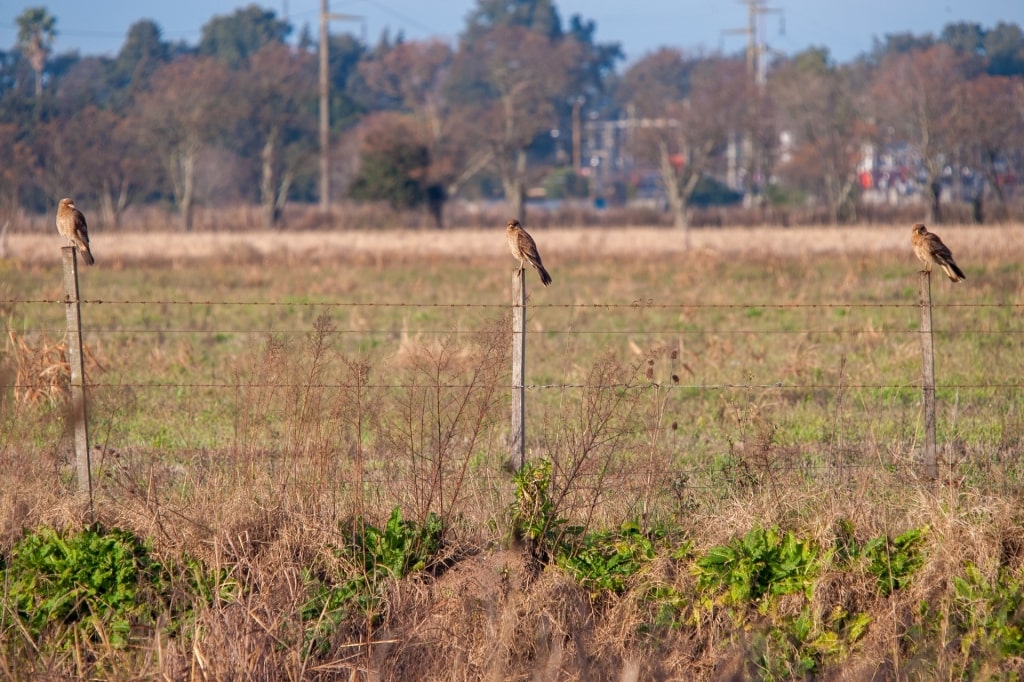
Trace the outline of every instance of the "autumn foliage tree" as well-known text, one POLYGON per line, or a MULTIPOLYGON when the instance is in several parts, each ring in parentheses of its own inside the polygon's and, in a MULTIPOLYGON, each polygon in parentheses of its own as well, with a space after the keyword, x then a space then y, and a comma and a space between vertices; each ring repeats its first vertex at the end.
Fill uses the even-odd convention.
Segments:
POLYGON ((860 142, 869 136, 871 128, 858 107, 848 75, 841 69, 829 63, 827 49, 811 49, 787 61, 775 70, 770 81, 770 90, 780 116, 786 123, 791 136, 790 147, 778 170, 791 184, 805 188, 811 197, 820 197, 827 207, 830 220, 834 225, 843 217, 851 216, 857 182, 857 170, 861 149, 860 142))
POLYGON ((278 43, 268 43, 248 59, 236 78, 237 94, 241 103, 238 138, 243 148, 258 149, 259 193, 264 228, 272 228, 278 224, 291 185, 304 162, 309 166, 314 150, 311 143, 315 132, 314 105, 315 81, 312 54, 278 43))
POLYGON ((524 204, 528 175, 528 152, 536 137, 557 125, 556 97, 563 92, 568 82, 569 68, 579 54, 579 45, 572 39, 552 40, 541 33, 518 26, 500 26, 481 36, 457 54, 455 67, 462 84, 463 97, 472 92, 473 99, 464 99, 462 103, 471 113, 464 118, 470 138, 489 148, 498 172, 511 215, 524 220, 524 204))
MULTIPOLYGON (((454 54, 446 44, 433 40, 401 43, 377 59, 364 61, 359 68, 368 88, 382 98, 390 98, 405 116, 388 120, 377 125, 393 125, 400 130, 403 149, 398 167, 405 166, 409 159, 408 152, 414 147, 419 147, 425 156, 426 166, 422 168, 415 164, 410 168, 416 175, 413 182, 420 187, 437 227, 443 227, 443 208, 448 186, 454 182, 463 168, 466 145, 464 136, 460 135, 460 119, 453 114, 444 92, 445 81, 450 72, 454 54)), ((380 148, 367 150, 364 158, 373 159, 380 148)), ((374 136, 367 136, 369 142, 374 136)))
POLYGON ((637 122, 637 153, 657 166, 676 228, 687 228, 690 221, 690 202, 699 184, 721 161, 729 140, 745 129, 748 92, 745 65, 738 60, 721 58, 686 60, 680 52, 665 48, 636 63, 625 75, 620 95, 635 107, 641 120, 637 122))
POLYGON ((958 94, 954 127, 964 153, 964 161, 980 171, 985 180, 985 187, 979 188, 974 197, 974 219, 979 222, 984 220, 983 206, 986 187, 991 189, 999 204, 1005 205, 1004 178, 999 171, 1000 164, 1019 155, 1024 146, 1024 83, 1018 78, 984 75, 963 83, 958 94))
POLYGON ((148 88, 138 96, 136 102, 141 120, 142 144, 162 161, 181 220, 185 231, 192 230, 198 161, 203 150, 230 126, 231 118, 237 115, 233 98, 236 81, 222 63, 214 58, 186 56, 164 65, 155 72, 148 88))
POLYGON ((925 191, 927 196, 925 221, 940 222, 941 175, 946 160, 953 158, 957 145, 955 118, 957 93, 967 78, 967 68, 971 61, 947 45, 941 44, 926 49, 887 55, 878 68, 871 90, 872 98, 880 123, 888 128, 896 139, 905 140, 916 152, 926 173, 925 191))

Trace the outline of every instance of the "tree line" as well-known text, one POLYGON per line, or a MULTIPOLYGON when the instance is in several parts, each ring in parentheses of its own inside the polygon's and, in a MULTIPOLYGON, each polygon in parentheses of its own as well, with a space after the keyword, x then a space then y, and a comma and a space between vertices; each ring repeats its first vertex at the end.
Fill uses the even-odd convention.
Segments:
MULTIPOLYGON (((332 34, 327 45, 333 198, 388 202, 398 209, 425 210, 442 227, 446 202, 453 197, 505 199, 512 215, 522 216, 529 195, 622 201, 650 195, 678 226, 686 226, 700 201, 741 200, 753 206, 816 206, 834 223, 854 220, 865 202, 919 201, 930 222, 939 222, 949 201, 966 203, 979 222, 994 211, 1006 215, 1017 193, 1024 140, 1024 35, 1016 24, 949 23, 939 35, 889 34, 849 63, 836 63, 824 47, 773 57, 761 75, 742 54, 707 53, 666 46, 625 67, 621 45, 596 40, 596 23, 576 14, 565 23, 553 0, 478 0, 454 44, 384 34, 372 45, 347 33, 332 34)), ((165 40, 153 20, 136 22, 115 57, 53 53, 60 22, 44 7, 27 7, 18 18, 18 42, 0 57, 0 215, 47 211, 65 194, 100 208, 102 222, 116 227, 129 204, 155 204, 173 208, 188 231, 196 205, 259 204, 265 227, 277 227, 286 202, 318 202, 318 48, 307 25, 299 31, 270 10, 252 5, 206 22, 197 45, 165 40)))

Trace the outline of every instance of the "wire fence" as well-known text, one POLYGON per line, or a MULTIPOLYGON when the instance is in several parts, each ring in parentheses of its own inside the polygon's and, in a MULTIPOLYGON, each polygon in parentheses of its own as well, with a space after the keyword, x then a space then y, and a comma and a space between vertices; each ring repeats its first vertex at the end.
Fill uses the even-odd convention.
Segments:
MULTIPOLYGON (((598 487, 614 476, 617 490, 633 495, 658 489, 670 496, 685 490, 712 493, 726 480, 818 479, 908 468, 919 460, 921 387, 916 302, 663 303, 645 299, 625 302, 529 304, 527 443, 530 457, 575 457, 597 414, 607 440, 589 452, 606 465, 575 472, 584 491, 590 475, 598 487), (644 457, 662 460, 656 468, 639 464, 644 457)), ((507 304, 459 302, 384 302, 124 299, 82 299, 91 428, 96 449, 162 457, 169 452, 215 452, 230 460, 260 456, 278 462, 304 453, 335 458, 342 469, 354 455, 387 460, 395 439, 383 429, 413 430, 416 417, 437 425, 463 418, 478 450, 458 455, 501 461, 507 437, 508 352, 488 353, 487 343, 500 345, 507 304), (354 445, 351 418, 361 399, 373 414, 365 427, 376 435, 354 445), (479 400, 472 417, 449 413, 460 402, 479 400)), ((947 474, 974 475, 998 465, 1008 476, 1024 452, 1024 330, 1018 302, 935 303, 939 364, 936 386, 942 408, 939 428, 947 474)), ((0 376, 3 395, 45 390, 67 376, 53 373, 31 352, 43 338, 61 339, 63 300, 54 298, 0 299, 0 309, 19 311, 17 326, 8 314, 6 363, 15 369, 0 376), (29 354, 13 347, 17 337, 29 354)), ((421 450, 403 454, 428 459, 446 445, 420 432, 421 450)), ((359 486, 394 485, 389 473, 363 473, 359 486)), ((473 474, 480 483, 506 481, 507 475, 486 467, 473 474)))
MULTIPOLYGON (((701 325, 697 327, 678 325, 670 327, 587 328, 569 327, 526 331, 529 337, 673 336, 686 337, 728 336, 768 336, 797 337, 815 335, 846 336, 880 335, 914 339, 921 333, 916 327, 841 326, 833 324, 814 327, 786 328, 757 327, 741 328, 701 325)), ((309 309, 325 312, 353 309, 383 309, 506 310, 508 305, 485 303, 358 302, 225 301, 221 300, 188 301, 157 299, 82 299, 82 306, 142 306, 152 309, 168 306, 309 309)), ((840 310, 904 310, 916 312, 919 304, 897 303, 753 303, 742 304, 633 302, 613 303, 530 304, 530 310, 663 311, 749 311, 782 310, 827 311, 840 310)), ((88 337, 113 336, 151 337, 196 335, 301 336, 311 334, 310 326, 299 327, 181 326, 152 322, 147 326, 106 326, 88 325, 85 331, 88 337)), ((856 389, 908 388, 908 383, 810 383, 779 381, 761 383, 747 382, 675 382, 666 388, 715 390, 724 389, 856 389)), ((1002 328, 957 326, 953 328, 936 328, 935 333, 941 338, 992 336, 1024 337, 1024 326, 1002 328)), ((226 382, 118 382, 118 386, 138 388, 235 388, 241 384, 226 382)), ((484 327, 418 327, 403 331, 416 336, 474 336, 489 330, 484 327)), ((935 310, 988 310, 1016 312, 1024 306, 1018 303, 943 303, 932 305, 935 310)), ((339 336, 386 337, 396 334, 396 327, 335 327, 330 334, 339 336)), ((1022 388, 1024 382, 1008 381, 1005 373, 999 381, 943 383, 944 388, 1022 388)), ((6 330, 24 336, 42 335, 61 336, 67 331, 60 325, 34 326, 24 325, 6 330)), ((576 382, 545 382, 527 384, 530 389, 617 388, 622 385, 593 385, 576 382)), ((0 299, 0 306, 56 306, 65 304, 61 299, 0 299)), ((373 384, 375 388, 417 387, 411 384, 373 384)), ((345 384, 315 384, 318 388, 348 388, 345 384)), ((98 387, 110 384, 95 382, 89 386, 98 387)), ((466 388, 461 384, 451 384, 449 388, 466 388)), ((246 386, 258 386, 259 382, 245 382, 246 386)))

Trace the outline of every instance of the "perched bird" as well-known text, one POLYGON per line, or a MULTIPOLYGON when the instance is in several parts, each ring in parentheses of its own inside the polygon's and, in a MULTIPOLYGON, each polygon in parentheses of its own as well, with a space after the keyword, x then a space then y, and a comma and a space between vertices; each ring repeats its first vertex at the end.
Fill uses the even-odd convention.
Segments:
POLYGON ((923 223, 913 225, 911 241, 915 255, 925 264, 925 271, 931 272, 932 264, 938 264, 945 272, 952 282, 958 282, 967 278, 955 262, 949 249, 936 234, 929 232, 923 223))
POLYGON ((544 267, 534 239, 524 230, 518 220, 513 219, 508 221, 506 233, 510 249, 513 256, 520 261, 520 272, 524 269, 527 262, 536 269, 544 286, 551 285, 552 279, 544 267))
POLYGON ((84 216, 75 206, 72 198, 65 198, 60 201, 56 217, 56 224, 58 232, 67 239, 71 245, 78 248, 86 264, 93 265, 95 261, 90 251, 86 220, 84 216))

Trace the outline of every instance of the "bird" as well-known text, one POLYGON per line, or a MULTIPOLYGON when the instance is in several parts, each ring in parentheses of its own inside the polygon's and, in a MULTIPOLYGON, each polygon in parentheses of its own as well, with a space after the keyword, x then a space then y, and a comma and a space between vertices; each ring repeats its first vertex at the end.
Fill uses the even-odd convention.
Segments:
POLYGON ((513 256, 520 261, 520 273, 524 269, 527 262, 537 270, 542 283, 545 287, 552 283, 552 279, 543 264, 534 239, 523 228, 518 220, 510 219, 507 224, 506 233, 510 250, 513 256))
POLYGON ((911 241, 915 255, 925 264, 925 271, 930 272, 934 263, 941 267, 952 282, 958 282, 967 278, 955 262, 950 250, 936 234, 929 232, 924 224, 918 223, 913 226, 912 231, 911 241))
POLYGON ((82 213, 76 208, 71 198, 62 198, 59 204, 56 217, 57 232, 68 239, 70 245, 77 247, 87 265, 93 265, 95 261, 90 250, 86 219, 82 213))

